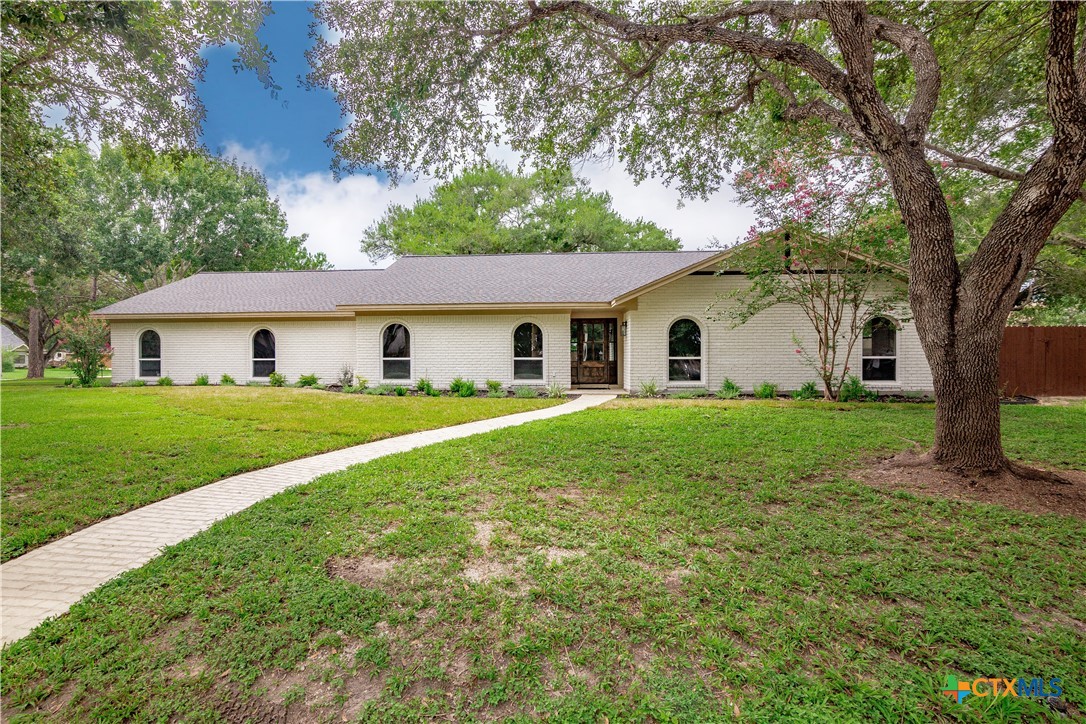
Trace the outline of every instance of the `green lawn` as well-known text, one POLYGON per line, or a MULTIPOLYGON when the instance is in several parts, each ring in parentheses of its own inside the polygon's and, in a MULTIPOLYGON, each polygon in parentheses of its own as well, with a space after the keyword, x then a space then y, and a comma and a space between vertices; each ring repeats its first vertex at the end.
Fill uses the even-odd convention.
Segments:
POLYGON ((543 407, 552 401, 524 399, 468 399, 343 395, 298 389, 196 387, 67 389, 48 377, 44 382, 10 381, 0 386, 2 517, 0 524, 3 561, 97 521, 234 474, 308 455, 400 434, 543 407))
MULTIPOLYGON (((849 480, 848 467, 869 456, 931 441, 931 406, 666 402, 647 406, 631 402, 385 458, 278 495, 222 522, 113 582, 4 652, 3 703, 12 721, 26 715, 55 720, 263 721, 286 715, 295 720, 433 721, 505 718, 568 721, 798 721, 1057 720, 1057 714, 1036 699, 970 697, 960 706, 938 693, 946 675, 1062 678, 1066 710, 1073 719, 1086 711, 1086 526, 1073 517, 1028 514, 990 505, 885 492, 849 480)), ((1004 409, 1007 450, 1022 459, 1086 469, 1085 406, 1008 408, 1004 409)))
MULTIPOLYGON (((69 368, 46 368, 44 372, 44 380, 36 380, 26 381, 27 369, 18 369, 8 372, 0 373, 0 380, 13 382, 20 381, 26 382, 29 384, 51 384, 55 385, 57 381, 70 378, 74 378, 74 373, 69 368)), ((98 378, 108 383, 110 379, 111 371, 107 369, 102 371, 98 378)))

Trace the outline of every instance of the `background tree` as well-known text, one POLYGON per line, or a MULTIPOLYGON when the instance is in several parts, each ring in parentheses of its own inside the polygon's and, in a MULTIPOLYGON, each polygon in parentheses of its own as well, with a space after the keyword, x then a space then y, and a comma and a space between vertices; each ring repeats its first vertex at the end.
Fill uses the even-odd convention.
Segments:
POLYGON ((62 135, 46 127, 44 109, 63 114, 68 140, 118 139, 155 148, 193 146, 204 111, 194 88, 207 63, 199 55, 204 47, 238 44, 237 68, 252 69, 274 91, 268 71, 270 56, 255 34, 269 6, 244 2, 201 3, 105 2, 5 2, 0 5, 0 104, 0 163, 2 167, 2 306, 5 318, 20 317, 24 323, 11 326, 29 344, 28 377, 42 377, 47 350, 57 337, 50 308, 71 298, 70 282, 87 272, 88 258, 76 227, 63 225, 72 216, 58 213, 57 205, 66 200, 69 181, 56 165, 56 155, 67 142, 62 135))
POLYGON ((1002 450, 999 425, 998 359, 1004 326, 1036 257, 1072 204, 1083 199, 1086 176, 1086 63, 1079 3, 936 3, 732 2, 604 3, 560 0, 543 3, 321 3, 317 18, 332 29, 336 40, 319 39, 311 55, 314 82, 332 88, 351 123, 333 138, 341 172, 376 164, 396 174, 408 169, 447 170, 479 157, 506 132, 514 149, 539 165, 617 154, 636 179, 657 174, 689 194, 705 194, 726 181, 732 163, 760 150, 788 144, 800 123, 874 153, 888 177, 910 238, 910 304, 933 376, 937 402, 934 446, 927 461, 965 472, 1034 474, 1010 463, 1002 450), (936 169, 941 164, 1002 180, 1013 189, 965 267, 956 257, 956 228, 936 169))
POLYGON ((82 147, 72 147, 60 155, 59 162, 72 177, 71 204, 85 220, 87 243, 96 271, 114 273, 126 282, 143 284, 166 266, 177 279, 179 271, 253 271, 326 268, 325 254, 310 254, 305 247, 306 236, 289 236, 284 211, 270 194, 264 177, 253 169, 199 152, 175 152, 157 155, 132 155, 122 148, 104 144, 97 158, 82 147))
POLYGON ((756 210, 758 222, 749 230, 747 240, 727 261, 728 267, 744 272, 749 285, 723 297, 715 307, 717 316, 736 325, 744 324, 763 311, 780 303, 800 309, 809 324, 804 335, 792 330, 797 353, 819 378, 825 399, 837 401, 850 372, 849 361, 869 319, 887 314, 902 322, 906 316, 906 275, 901 264, 908 262, 907 237, 899 216, 887 200, 880 171, 870 157, 831 155, 808 147, 805 154, 779 150, 763 164, 739 173, 734 184, 738 199, 756 210), (808 349, 801 339, 814 335, 815 350, 808 349))
POLYGON ((55 149, 49 160, 54 178, 48 194, 38 193, 37 200, 48 199, 50 218, 40 220, 58 255, 21 259, 18 254, 34 245, 17 244, 4 252, 20 266, 35 270, 20 284, 5 285, 3 321, 27 342, 36 338, 41 352, 28 357, 41 368, 61 344, 60 322, 66 317, 178 279, 198 271, 252 271, 326 268, 328 262, 323 254, 310 254, 305 247, 306 236, 288 236, 285 214, 268 191, 264 177, 252 170, 199 152, 146 153, 130 154, 123 149, 105 144, 97 158, 80 144, 66 143, 55 149))
POLYGON ((559 171, 540 170, 530 174, 517 174, 500 165, 488 164, 472 167, 439 186, 410 208, 393 204, 381 219, 366 231, 361 249, 374 260, 407 254, 460 254, 538 252, 557 252, 679 249, 679 242, 667 231, 643 219, 628 221, 612 210, 610 194, 593 192, 585 180, 576 178, 568 169, 559 171))

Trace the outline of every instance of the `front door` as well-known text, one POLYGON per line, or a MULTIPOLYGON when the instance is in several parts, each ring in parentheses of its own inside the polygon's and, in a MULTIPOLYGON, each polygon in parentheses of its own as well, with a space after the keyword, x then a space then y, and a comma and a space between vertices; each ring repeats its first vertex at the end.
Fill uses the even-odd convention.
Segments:
POLYGON ((603 386, 617 384, 617 342, 616 337, 617 319, 573 319, 571 323, 571 370, 572 384, 582 386, 598 385, 603 386))

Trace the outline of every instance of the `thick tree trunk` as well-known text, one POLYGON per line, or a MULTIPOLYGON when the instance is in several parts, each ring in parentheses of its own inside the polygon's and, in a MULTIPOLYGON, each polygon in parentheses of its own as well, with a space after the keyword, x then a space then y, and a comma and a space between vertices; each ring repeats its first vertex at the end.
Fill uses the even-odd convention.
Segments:
POLYGON ((45 354, 42 341, 43 323, 44 312, 38 307, 31 307, 28 311, 29 321, 27 329, 28 360, 27 379, 40 379, 44 377, 45 361, 45 354))
POLYGON ((1003 323, 995 320, 982 330, 967 337, 953 335, 954 344, 928 352, 928 360, 932 371, 936 400, 934 445, 931 454, 932 461, 943 468, 971 474, 992 474, 1009 470, 1009 463, 1004 453, 1001 442, 999 398, 999 361, 1003 323))

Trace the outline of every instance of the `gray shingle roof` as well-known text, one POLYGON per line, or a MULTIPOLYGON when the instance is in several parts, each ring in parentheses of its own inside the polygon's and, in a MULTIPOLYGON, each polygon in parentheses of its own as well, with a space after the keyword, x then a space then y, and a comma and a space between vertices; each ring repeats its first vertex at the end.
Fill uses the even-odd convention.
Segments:
POLYGON ((683 269, 710 259, 719 251, 680 251, 676 252, 626 252, 403 257, 384 270, 202 273, 117 303, 98 311, 101 316, 140 314, 335 312, 336 306, 499 304, 580 304, 605 303, 683 269))
POLYGON ((9 348, 15 348, 25 344, 12 330, 5 325, 0 325, 0 346, 6 349, 9 348))

